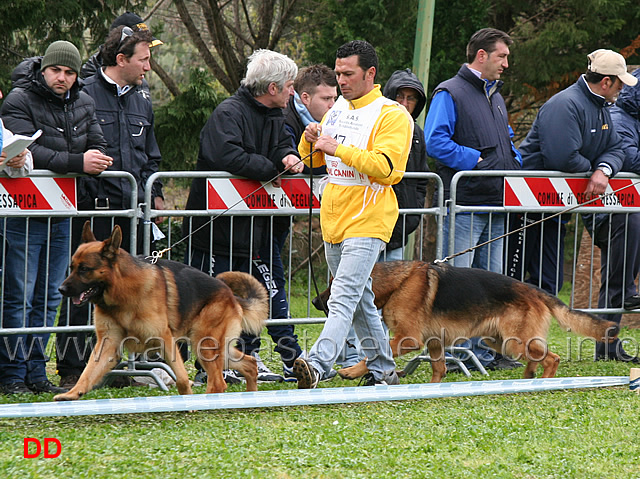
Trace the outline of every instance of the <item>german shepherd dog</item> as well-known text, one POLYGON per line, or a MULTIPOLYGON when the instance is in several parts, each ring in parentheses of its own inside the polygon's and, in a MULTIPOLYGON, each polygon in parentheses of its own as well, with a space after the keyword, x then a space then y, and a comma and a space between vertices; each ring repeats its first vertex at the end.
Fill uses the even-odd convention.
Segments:
MULTIPOLYGON (((542 365, 544 378, 555 377, 560 357, 547 349, 546 339, 552 315, 561 326, 581 335, 594 338, 599 341, 613 341, 619 332, 619 325, 587 313, 571 309, 560 300, 540 289, 504 275, 476 268, 463 268, 417 261, 377 262, 372 271, 372 287, 377 308, 382 310, 383 320, 394 335, 390 342, 394 357, 427 347, 432 360, 432 382, 440 382, 446 373, 443 348, 467 338, 482 336, 492 349, 528 362, 524 372, 524 378, 534 378, 538 365, 542 365)), ((343 378, 354 379, 368 373, 365 360, 353 366, 338 371, 343 378)), ((330 287, 312 301, 320 311, 328 303, 330 308, 330 287)))
POLYGON ((81 244, 72 257, 70 273, 59 289, 77 305, 90 301, 95 304, 94 319, 97 341, 86 367, 76 385, 68 392, 54 396, 55 401, 75 400, 89 391, 118 363, 123 347, 133 352, 158 351, 175 373, 179 394, 192 394, 188 376, 176 342, 180 339, 189 339, 208 375, 207 393, 225 392, 226 386, 222 372, 230 364, 245 376, 248 391, 257 391, 257 365, 254 357, 245 355, 231 345, 243 330, 258 335, 268 314, 268 296, 263 286, 251 275, 239 272, 225 272, 214 278, 190 266, 174 261, 160 260, 154 265, 132 255, 120 248, 122 236, 121 228, 116 225, 109 238, 103 241, 96 241, 88 221, 84 224, 81 244))

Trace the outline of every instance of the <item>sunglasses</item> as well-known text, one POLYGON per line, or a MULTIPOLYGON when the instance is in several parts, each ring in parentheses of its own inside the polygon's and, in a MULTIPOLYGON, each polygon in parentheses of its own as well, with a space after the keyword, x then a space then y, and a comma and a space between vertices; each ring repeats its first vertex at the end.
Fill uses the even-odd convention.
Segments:
POLYGON ((117 50, 119 52, 127 38, 134 34, 134 30, 131 28, 127 26, 125 26, 122 30, 120 39, 117 50))

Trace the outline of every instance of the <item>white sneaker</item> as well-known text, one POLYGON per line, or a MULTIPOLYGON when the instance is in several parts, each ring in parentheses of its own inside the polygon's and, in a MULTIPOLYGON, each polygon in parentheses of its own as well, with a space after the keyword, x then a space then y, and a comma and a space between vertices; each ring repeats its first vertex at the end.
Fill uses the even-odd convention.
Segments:
POLYGON ((257 352, 254 352, 253 355, 256 358, 258 370, 258 376, 257 378, 259 383, 264 382, 282 382, 286 380, 282 375, 274 373, 264 364, 257 352))

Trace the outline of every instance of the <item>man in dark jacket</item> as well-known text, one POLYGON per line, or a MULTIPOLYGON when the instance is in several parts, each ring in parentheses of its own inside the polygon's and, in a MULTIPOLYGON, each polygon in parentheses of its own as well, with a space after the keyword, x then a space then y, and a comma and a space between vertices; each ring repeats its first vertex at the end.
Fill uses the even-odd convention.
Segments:
MULTIPOLYGON (((130 172, 136 179, 138 201, 144 201, 144 190, 148 177, 159 170, 161 157, 154 133, 154 116, 149 95, 142 88, 143 77, 150 69, 150 44, 154 38, 148 30, 137 30, 121 26, 112 30, 101 50, 103 65, 93 76, 85 80, 83 90, 94 99, 96 106, 96 115, 108 145, 107 153, 114 159, 108 170, 130 172)), ((132 194, 130 182, 122 178, 85 177, 79 180, 79 194, 78 206, 80 210, 93 210, 99 207, 114 210, 130 208, 132 194)), ((87 355, 80 352, 90 353, 90 348, 68 348, 68 353, 58 359, 57 366, 62 386, 73 387, 86 365, 87 355)), ((121 226, 123 234, 123 249, 130 251, 131 220, 127 217, 93 217, 92 231, 99 240, 108 238, 115 223, 121 226)), ((61 322, 66 322, 69 313, 68 324, 75 325, 87 324, 90 319, 90 306, 66 308, 64 303, 61 313, 61 322)), ((60 349, 65 344, 86 344, 86 333, 57 334, 57 342, 60 349)), ((77 248, 81 241, 82 227, 87 217, 73 218, 72 237, 72 249, 77 248)), ((164 209, 161 184, 157 181, 152 188, 152 199, 154 209, 164 209)), ((138 229, 138 252, 142 247, 142 225, 138 229)))
MULTIPOLYGON (((622 56, 610 50, 597 50, 588 55, 588 69, 573 85, 553 96, 540 109, 530 131, 519 147, 523 156, 523 168, 530 170, 544 170, 561 171, 569 173, 592 172, 585 194, 588 199, 604 193, 607 187, 609 178, 619 172, 624 160, 624 152, 618 135, 612 123, 609 108, 616 99, 624 84, 636 84, 636 78, 626 72, 626 63, 622 56)), ((563 285, 564 240, 565 232, 564 223, 556 219, 527 228, 521 272, 518 267, 508 272, 519 279, 523 279, 555 295, 563 285)), ((529 215, 534 220, 539 218, 529 215)))
MULTIPOLYGON (((423 85, 414 73, 409 69, 394 72, 386 83, 383 93, 387 98, 394 100, 403 105, 415 120, 419 117, 426 103, 426 98, 423 85)), ((399 260, 404 259, 403 254, 409 235, 419 226, 421 216, 417 215, 401 215, 397 221, 390 241, 381 255, 386 261, 399 260)), ((400 209, 417 208, 424 208, 428 179, 404 178, 398 183, 393 186, 400 209)), ((423 130, 415 123, 412 144, 406 168, 407 172, 430 172, 428 164, 423 130)))
MULTIPOLYGON (((93 100, 85 93, 80 91, 77 79, 81 64, 80 54, 74 45, 65 41, 56 41, 48 47, 44 56, 27 59, 14 70, 12 77, 14 87, 5 100, 0 113, 7 127, 16 134, 31 135, 39 129, 44 133, 30 146, 35 168, 48 169, 59 174, 76 173, 99 174, 112 164, 112 159, 105 154, 106 144, 96 118, 93 100)), ((65 277, 69 261, 69 218, 6 218, 5 287, 3 321, 4 327, 32 327, 53 326, 61 299, 58 289, 65 277)), ((0 385, 4 393, 40 392, 61 392, 66 390, 52 385, 45 374, 46 357, 45 352, 48 335, 33 334, 29 335, 11 335, 0 342, 0 385)))
MULTIPOLYGON (((224 171, 253 180, 272 181, 285 167, 285 158, 299 158, 284 124, 283 110, 293 92, 293 82, 297 72, 296 64, 284 55, 267 50, 258 50, 249 57, 246 75, 236 93, 221 103, 213 112, 200 134, 200 148, 196 168, 200 171, 224 171)), ((281 319, 289 317, 285 291, 272 281, 270 269, 272 264, 272 225, 268 217, 260 216, 251 217, 237 216, 232 220, 227 216, 218 217, 210 226, 208 217, 198 216, 183 221, 183 236, 190 235, 191 248, 186 253, 185 262, 211 275, 230 270, 252 273, 270 292, 271 317, 281 319)), ((269 326, 268 330, 285 365, 290 366, 301 353, 292 325, 280 326, 269 326)), ((187 210, 206 209, 206 183, 204 179, 193 179, 186 206, 187 210)), ((257 355, 261 339, 243 333, 238 346, 246 353, 257 355)), ((273 374, 259 362, 259 380, 283 380, 282 376, 273 374)), ((236 382, 239 378, 233 376, 233 371, 225 371, 226 382, 236 382)), ((298 162, 290 171, 294 173, 302 172, 303 164, 298 162)), ((279 178, 272 183, 277 187, 281 185, 279 178)))

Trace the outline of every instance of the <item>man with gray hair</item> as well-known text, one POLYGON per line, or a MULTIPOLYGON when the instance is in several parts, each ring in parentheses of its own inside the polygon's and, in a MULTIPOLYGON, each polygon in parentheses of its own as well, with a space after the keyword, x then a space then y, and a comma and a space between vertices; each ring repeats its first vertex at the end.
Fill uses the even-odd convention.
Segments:
MULTIPOLYGON (((298 70, 295 63, 285 55, 267 50, 257 50, 249 58, 246 75, 236 93, 221 103, 213 112, 200 134, 200 147, 196 167, 197 171, 223 171, 257 181, 273 181, 274 186, 280 186, 280 179, 273 180, 285 167, 286 160, 295 163, 290 172, 301 173, 303 166, 286 130, 283 110, 294 91, 292 86, 298 70)), ((285 291, 274 284, 271 271, 279 260, 279 255, 273 255, 272 224, 268 216, 230 218, 226 216, 218 218, 209 226, 207 217, 184 218, 183 235, 192 234, 184 262, 212 275, 231 270, 247 272, 255 276, 270 292, 271 318, 284 319, 288 317, 288 307, 285 291)), ((269 326, 268 330, 285 365, 292 366, 294 361, 302 352, 291 325, 269 326)), ((283 381, 282 375, 272 373, 259 361, 260 338, 242 333, 238 346, 246 354, 253 354, 258 360, 258 381, 283 381)), ((186 206, 187 210, 206 209, 206 184, 204 179, 196 178, 192 183, 186 206)), ((224 371, 227 383, 242 381, 233 371, 224 371)), ((196 383, 204 382, 203 371, 196 375, 196 383)))

